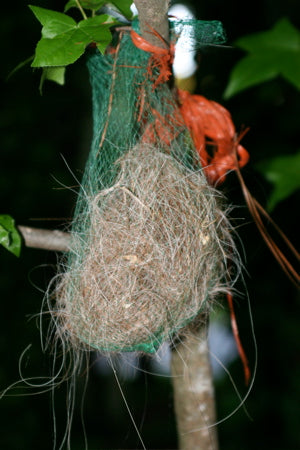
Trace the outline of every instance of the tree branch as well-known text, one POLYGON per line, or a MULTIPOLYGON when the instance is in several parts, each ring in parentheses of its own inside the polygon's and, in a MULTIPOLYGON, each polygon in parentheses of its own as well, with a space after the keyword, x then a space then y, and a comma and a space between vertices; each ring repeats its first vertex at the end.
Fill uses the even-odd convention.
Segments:
POLYGON ((147 41, 153 45, 160 47, 167 47, 169 40, 169 31, 168 18, 169 0, 135 0, 135 4, 139 14, 139 19, 141 34, 147 41), (154 30, 157 34, 157 35, 153 32, 154 30))
MULTIPOLYGON (((218 450, 216 429, 207 427, 215 422, 215 412, 214 391, 208 350, 207 335, 208 317, 203 315, 192 324, 187 327, 185 337, 172 351, 172 376, 174 392, 174 399, 179 441, 179 449, 184 450, 218 450)), ((135 0, 135 4, 138 9, 141 33, 144 38, 152 44, 161 47, 167 47, 169 39, 168 9, 169 5, 169 0, 135 0)))
POLYGON ((204 322, 197 325, 193 324, 186 328, 186 334, 179 344, 173 349, 171 366, 172 372, 172 380, 174 392, 174 400, 179 442, 179 448, 182 450, 218 450, 216 427, 209 428, 209 425, 215 424, 215 411, 214 390, 208 350, 207 335, 208 321, 206 316, 203 317, 204 322))
POLYGON ((25 245, 28 247, 42 249, 46 250, 61 251, 65 252, 69 251, 70 246, 71 234, 57 230, 51 230, 35 228, 24 226, 18 226, 18 229, 22 236, 24 240, 25 245))

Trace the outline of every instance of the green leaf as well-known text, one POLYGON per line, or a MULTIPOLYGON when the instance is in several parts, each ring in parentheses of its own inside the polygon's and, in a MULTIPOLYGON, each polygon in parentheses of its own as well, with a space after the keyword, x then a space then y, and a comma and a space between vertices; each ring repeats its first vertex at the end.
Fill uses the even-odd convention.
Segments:
POLYGON ((84 9, 88 9, 96 11, 102 7, 108 1, 102 0, 80 0, 80 3, 84 9))
POLYGON ((55 82, 60 85, 64 85, 65 81, 65 73, 66 69, 63 65, 62 67, 44 67, 42 71, 42 75, 41 77, 39 89, 41 94, 42 94, 42 90, 44 82, 47 80, 55 82))
POLYGON ((263 82, 268 81, 274 78, 278 75, 278 70, 272 66, 274 64, 265 64, 265 58, 262 56, 251 55, 238 62, 231 72, 229 83, 223 95, 226 100, 241 91, 263 82))
POLYGON ((277 22, 271 30, 254 34, 240 38, 235 44, 239 47, 248 52, 248 53, 234 68, 231 73, 228 85, 224 94, 224 98, 229 98, 241 91, 274 78, 278 76, 282 76, 300 90, 300 31, 295 28, 288 20, 284 18, 277 22))
POLYGON ((37 7, 30 7, 43 26, 42 31, 42 38, 38 43, 36 48, 35 57, 31 67, 41 67, 66 66, 75 62, 84 52, 87 45, 91 43, 95 43, 104 51, 111 41, 112 37, 109 28, 117 22, 113 17, 106 15, 98 15, 77 23, 67 15, 37 7))
POLYGON ((42 31, 42 37, 50 39, 73 29, 76 27, 76 23, 74 19, 65 14, 51 10, 35 6, 29 5, 29 7, 32 11, 38 20, 43 26, 42 31))
MULTIPOLYGON (((132 19, 133 14, 130 8, 132 4, 132 0, 113 0, 109 1, 105 0, 80 0, 80 4, 84 9, 88 9, 94 11, 99 10, 102 6, 107 5, 112 5, 124 16, 129 19, 132 19)), ((66 12, 70 9, 74 7, 78 7, 76 0, 69 0, 64 8, 64 12, 66 12)))
POLYGON ((66 66, 75 62, 84 52, 86 46, 79 35, 73 32, 71 33, 66 33, 62 36, 58 36, 52 39, 42 39, 37 43, 35 58, 32 64, 32 67, 66 66))
POLYGON ((289 196, 300 188, 300 179, 299 175, 300 171, 300 150, 296 155, 279 156, 265 160, 256 165, 257 168, 268 181, 274 185, 273 189, 267 205, 268 210, 272 210, 278 203, 289 196))
POLYGON ((20 235, 15 226, 14 220, 11 216, 7 215, 0 215, 0 244, 5 247, 5 248, 16 256, 19 257, 21 249, 21 239, 20 235))
POLYGON ((130 8, 133 2, 131 1, 133 0, 113 0, 109 2, 107 2, 115 6, 127 19, 131 19, 133 16, 133 14, 130 8))
POLYGON ((87 44, 94 42, 102 53, 103 53, 112 40, 112 36, 109 29, 112 25, 118 23, 113 17, 106 15, 99 15, 94 17, 87 20, 82 21, 78 23, 81 32, 84 33, 87 44))
POLYGON ((64 13, 66 12, 73 7, 77 7, 76 1, 74 0, 69 0, 65 6, 64 9, 64 13))
POLYGON ((64 85, 65 81, 65 74, 66 68, 64 67, 46 67, 48 68, 44 68, 43 71, 44 80, 48 80, 53 81, 60 85, 64 85))
MULTIPOLYGON (((94 11, 96 11, 101 8, 104 4, 109 3, 105 0, 80 0, 80 4, 84 9, 88 9, 94 11)), ((64 11, 65 12, 66 12, 73 7, 78 7, 76 0, 69 0, 65 6, 64 11)))
POLYGON ((110 40, 108 43, 104 42, 97 43, 96 46, 100 52, 100 53, 104 54, 107 47, 110 42, 110 40))

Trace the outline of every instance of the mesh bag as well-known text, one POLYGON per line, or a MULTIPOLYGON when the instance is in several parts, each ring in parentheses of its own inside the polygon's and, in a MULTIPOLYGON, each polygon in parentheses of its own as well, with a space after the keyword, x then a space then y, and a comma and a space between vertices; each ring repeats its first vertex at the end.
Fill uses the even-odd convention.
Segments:
POLYGON ((199 314, 209 310, 219 292, 227 289, 224 277, 226 270, 226 259, 233 246, 228 222, 219 205, 220 194, 207 184, 189 134, 179 114, 175 96, 167 83, 157 83, 161 69, 153 62, 152 55, 135 47, 129 34, 120 34, 106 56, 90 49, 87 60, 92 88, 94 129, 92 145, 78 197, 72 228, 72 246, 64 262, 64 267, 56 291, 56 304, 53 312, 59 335, 71 346, 89 350, 154 352, 163 341, 169 339, 199 314))

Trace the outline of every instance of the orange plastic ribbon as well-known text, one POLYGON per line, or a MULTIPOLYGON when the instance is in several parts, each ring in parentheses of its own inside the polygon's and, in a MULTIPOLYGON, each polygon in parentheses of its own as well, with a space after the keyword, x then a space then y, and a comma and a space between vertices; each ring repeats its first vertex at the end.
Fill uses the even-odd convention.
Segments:
MULTIPOLYGON (((291 264, 268 233, 262 221, 262 215, 270 220, 272 224, 299 261, 299 254, 276 224, 270 218, 262 207, 252 196, 245 185, 240 169, 246 165, 249 160, 249 152, 239 143, 248 130, 244 130, 240 135, 237 134, 229 111, 219 104, 199 95, 193 95, 186 91, 178 89, 177 94, 178 109, 174 111, 173 115, 162 116, 158 111, 153 108, 151 110, 154 121, 147 123, 147 109, 149 105, 142 105, 138 120, 142 120, 145 126, 141 141, 155 144, 158 140, 169 147, 173 141, 178 135, 184 125, 189 131, 208 182, 214 186, 222 183, 229 171, 236 171, 250 212, 263 238, 284 271, 295 284, 299 285, 299 276, 291 264)), ((171 67, 174 55, 174 46, 167 48, 161 48, 152 45, 132 30, 131 37, 134 43, 138 48, 151 53, 148 68, 148 74, 153 78, 153 69, 157 69, 158 75, 153 80, 153 89, 169 80, 172 74, 171 67)), ((240 340, 233 307, 232 296, 228 293, 227 298, 229 306, 233 332, 240 356, 243 363, 246 385, 251 377, 247 359, 240 340)))
MULTIPOLYGON (((133 30, 130 31, 131 38, 135 46, 140 49, 147 52, 151 53, 151 55, 148 66, 148 74, 153 77, 153 69, 157 69, 158 74, 157 78, 153 81, 153 90, 160 84, 164 83, 168 81, 172 75, 171 67, 173 63, 174 57, 174 46, 170 44, 170 47, 166 48, 155 46, 151 44, 141 36, 133 30)), ((158 33, 153 30, 151 31, 159 37, 158 33)))
POLYGON ((245 132, 238 137, 229 111, 216 102, 209 100, 202 96, 198 95, 193 95, 186 91, 178 89, 179 108, 186 126, 189 130, 206 176, 210 184, 215 185, 220 184, 225 180, 226 174, 230 171, 243 167, 249 161, 249 154, 245 148, 239 143, 245 132))

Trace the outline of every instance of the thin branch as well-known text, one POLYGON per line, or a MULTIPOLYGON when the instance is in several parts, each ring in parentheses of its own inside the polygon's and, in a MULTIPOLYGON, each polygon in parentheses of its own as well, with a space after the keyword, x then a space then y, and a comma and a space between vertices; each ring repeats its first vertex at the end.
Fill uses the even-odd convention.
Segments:
POLYGON ((28 247, 47 250, 66 252, 70 250, 70 244, 71 236, 69 233, 63 232, 59 230, 52 230, 35 228, 24 226, 18 226, 18 229, 22 236, 24 240, 25 245, 28 247))
POLYGON ((211 426, 216 422, 214 391, 209 356, 207 338, 207 317, 203 317, 204 322, 197 325, 193 324, 187 327, 185 336, 180 343, 176 345, 172 352, 172 378, 174 393, 174 402, 178 432, 179 448, 182 450, 217 450, 218 446, 216 428, 211 426))

